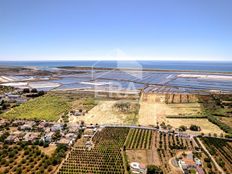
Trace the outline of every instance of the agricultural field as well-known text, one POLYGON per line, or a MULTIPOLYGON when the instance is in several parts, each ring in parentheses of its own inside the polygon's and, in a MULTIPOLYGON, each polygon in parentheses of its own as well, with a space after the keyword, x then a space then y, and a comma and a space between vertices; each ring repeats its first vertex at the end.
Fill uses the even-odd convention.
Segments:
POLYGON ((143 164, 146 165, 154 163, 154 158, 153 160, 154 154, 151 149, 152 141, 152 137, 153 131, 151 130, 142 129, 138 128, 131 128, 129 132, 126 140, 124 146, 126 148, 126 152, 127 160, 131 162, 138 161, 143 164))
POLYGON ((158 153, 158 155, 161 165, 161 167, 164 172, 165 173, 169 173, 173 170, 172 169, 169 163, 169 160, 175 156, 177 152, 182 152, 192 150, 195 148, 193 141, 187 138, 183 138, 176 136, 173 134, 168 134, 160 132, 154 131, 153 134, 153 140, 154 138, 153 145, 153 149, 156 149, 158 153))
POLYGON ((49 156, 40 150, 41 149, 37 146, 32 145, 32 146, 22 144, 18 145, 12 145, 4 144, 0 146, 0 173, 10 173, 14 174, 27 173, 29 174, 42 173, 46 174, 53 173, 57 170, 58 165, 61 161, 61 157, 62 159, 64 157, 66 148, 61 147, 57 148, 56 148, 55 152, 50 155, 52 156, 49 156))
POLYGON ((219 119, 222 123, 226 124, 230 127, 232 128, 232 117, 220 117, 219 119))
POLYGON ((175 118, 186 118, 201 117, 205 117, 202 112, 202 104, 197 102, 189 103, 165 103, 165 95, 159 95, 154 93, 152 94, 144 94, 141 96, 140 103, 139 120, 139 124, 144 125, 156 125, 157 122, 166 122, 166 118, 172 117, 175 118))
POLYGON ((8 119, 34 119, 51 121, 55 121, 59 120, 61 116, 67 115, 67 114, 71 109, 75 109, 78 104, 78 109, 86 109, 86 110, 90 109, 95 106, 95 104, 91 96, 86 97, 86 94, 82 94, 65 92, 50 92, 46 94, 46 95, 32 99, 25 103, 24 103, 17 107, 12 108, 12 109, 7 112, 2 114, 1 116, 8 119))
POLYGON ((152 134, 152 130, 140 129, 130 129, 130 131, 129 132, 125 143, 126 149, 150 149, 151 147, 152 134))
POLYGON ((33 99, 29 100, 28 102, 24 103, 17 107, 13 108, 9 111, 5 113, 2 114, 2 117, 9 119, 37 119, 42 120, 55 121, 59 119, 59 117, 70 109, 70 105, 62 98, 58 96, 49 94, 33 99))
POLYGON ((232 126, 231 122, 232 114, 232 95, 230 94, 216 94, 214 95, 204 96, 200 96, 200 100, 203 106, 204 114, 205 115, 207 116, 208 120, 219 127, 225 132, 226 132, 228 136, 232 136, 232 126))
POLYGON ((91 150, 87 150, 82 147, 78 148, 78 144, 73 148, 65 161, 59 171, 59 174, 71 174, 78 173, 82 174, 87 173, 106 173, 119 174, 123 174, 125 171, 121 149, 122 148, 130 128, 103 128, 102 130, 96 133, 92 140, 94 144, 94 146, 91 150))
POLYGON ((142 129, 130 129, 127 138, 125 142, 126 152, 128 162, 132 162, 136 161, 145 165, 155 165, 161 168, 164 173, 168 173, 177 174, 181 173, 179 166, 175 167, 171 164, 171 160, 176 158, 177 154, 181 154, 185 152, 191 153, 196 147, 195 143, 191 139, 177 136, 173 134, 169 134, 161 132, 142 129))
POLYGON ((72 120, 75 122, 81 121, 82 119, 85 123, 92 124, 97 124, 95 123, 102 124, 133 124, 133 125, 137 124, 138 118, 138 108, 139 108, 138 104, 134 101, 127 101, 125 104, 124 101, 110 100, 100 100, 95 107, 92 108, 88 113, 83 116, 76 117, 72 120))
POLYGON ((232 170, 232 157, 231 159, 232 153, 232 142, 230 141, 225 140, 217 138, 208 137, 208 138, 205 137, 201 138, 201 139, 211 155, 213 155, 215 159, 217 162, 227 174, 230 174, 232 170))
POLYGON ((201 130, 200 132, 195 132, 188 130, 185 132, 191 133, 189 132, 196 134, 204 133, 207 134, 211 133, 216 133, 217 135, 224 134, 224 131, 222 130, 216 125, 212 123, 205 118, 193 118, 189 119, 185 118, 186 119, 174 118, 170 118, 168 119, 167 119, 166 123, 170 125, 175 128, 178 128, 183 125, 189 127, 192 125, 195 125, 200 126, 201 130))

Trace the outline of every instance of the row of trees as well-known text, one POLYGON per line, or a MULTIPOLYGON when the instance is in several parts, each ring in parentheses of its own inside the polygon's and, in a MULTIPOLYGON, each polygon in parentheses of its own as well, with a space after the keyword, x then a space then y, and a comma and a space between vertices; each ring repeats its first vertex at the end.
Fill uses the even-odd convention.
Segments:
POLYGON ((219 127, 224 131, 229 134, 227 135, 226 136, 226 137, 231 138, 232 136, 232 128, 226 124, 222 122, 217 118, 214 116, 208 116, 208 120, 214 124, 215 124, 219 127))
POLYGON ((44 95, 45 93, 43 90, 39 91, 35 88, 29 89, 31 88, 24 88, 22 92, 24 93, 22 94, 27 94, 28 97, 36 97, 44 95))
MULTIPOLYGON (((200 126, 194 125, 192 125, 188 128, 192 131, 201 131, 201 130, 200 126)), ((187 126, 183 125, 182 125, 178 128, 180 129, 178 130, 183 132, 187 130, 188 129, 187 126)))

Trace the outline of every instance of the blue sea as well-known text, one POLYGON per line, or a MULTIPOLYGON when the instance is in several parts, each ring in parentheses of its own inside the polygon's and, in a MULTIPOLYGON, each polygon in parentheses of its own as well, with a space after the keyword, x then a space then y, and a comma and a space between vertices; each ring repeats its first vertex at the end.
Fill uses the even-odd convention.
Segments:
POLYGON ((30 66, 34 66, 38 67, 42 69, 59 67, 60 66, 73 66, 92 67, 90 66, 98 67, 115 68, 119 66, 119 65, 124 67, 133 68, 153 69, 166 70, 188 70, 199 71, 220 72, 232 72, 232 60, 231 62, 227 62, 223 61, 224 62, 216 61, 119 61, 121 62, 115 61, 0 61, 0 66, 23 66, 25 67, 30 66))

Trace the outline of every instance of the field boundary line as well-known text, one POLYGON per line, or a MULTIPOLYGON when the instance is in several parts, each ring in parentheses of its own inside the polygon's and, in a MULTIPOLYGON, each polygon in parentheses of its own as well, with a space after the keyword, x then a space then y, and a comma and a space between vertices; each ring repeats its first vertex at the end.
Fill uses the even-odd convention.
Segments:
POLYGON ((219 172, 222 174, 226 174, 224 171, 218 164, 214 158, 209 152, 202 142, 199 138, 196 138, 196 140, 197 140, 199 144, 205 152, 210 158, 219 172))

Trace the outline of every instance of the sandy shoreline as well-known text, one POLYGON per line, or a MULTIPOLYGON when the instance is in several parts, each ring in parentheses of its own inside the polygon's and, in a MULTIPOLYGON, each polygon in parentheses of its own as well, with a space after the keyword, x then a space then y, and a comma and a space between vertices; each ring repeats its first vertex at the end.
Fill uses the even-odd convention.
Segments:
POLYGON ((97 67, 81 66, 60 66, 56 68, 58 69, 75 70, 114 70, 131 71, 141 71, 141 70, 146 72, 146 71, 163 72, 182 72, 197 73, 201 73, 220 74, 232 74, 232 71, 230 72, 215 71, 199 70, 184 70, 168 69, 163 69, 147 68, 140 68, 142 69, 134 68, 113 68, 97 67))

